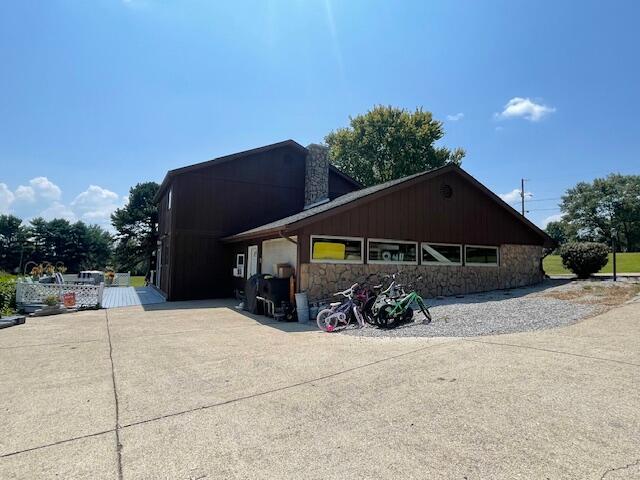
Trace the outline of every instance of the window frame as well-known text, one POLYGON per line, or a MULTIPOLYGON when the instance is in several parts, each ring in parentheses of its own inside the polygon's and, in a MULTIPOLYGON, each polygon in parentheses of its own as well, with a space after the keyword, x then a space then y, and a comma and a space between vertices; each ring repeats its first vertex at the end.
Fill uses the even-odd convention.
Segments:
POLYGON ((242 274, 240 275, 234 275, 235 278, 245 278, 246 276, 246 257, 245 253, 237 253, 236 256, 236 262, 235 269, 237 270, 241 264, 242 268, 242 274), (238 262, 242 257, 242 263, 238 262))
POLYGON ((468 266, 491 267, 500 267, 500 247, 493 245, 470 245, 464 244, 464 265, 468 266), (496 249, 496 263, 485 263, 467 262, 467 247, 476 248, 481 248, 496 249))
POLYGON ((171 210, 172 206, 172 187, 170 187, 168 193, 167 210, 171 210))
POLYGON ((363 237, 358 237, 340 236, 313 234, 315 235, 310 235, 309 246, 309 251, 310 255, 309 259, 310 263, 341 264, 364 264, 365 255, 364 248, 365 242, 363 237), (313 258, 313 251, 314 239, 318 239, 317 238, 333 240, 339 240, 360 241, 361 249, 360 247, 361 260, 337 260, 321 259, 317 260, 313 258))
POLYGON ((419 259, 418 250, 420 245, 418 241, 399 240, 391 239, 371 238, 367 238, 367 264, 390 265, 419 265, 419 259), (370 259, 370 242, 388 243, 405 244, 414 245, 416 249, 416 261, 396 261, 374 260, 370 259))
POLYGON ((466 251, 463 244, 440 243, 438 242, 420 242, 420 259, 421 265, 438 266, 446 266, 450 267, 457 266, 463 266, 466 258, 466 251), (423 245, 430 245, 451 246, 460 247, 460 258, 459 262, 455 263, 446 263, 425 261, 424 262, 422 252, 423 245))

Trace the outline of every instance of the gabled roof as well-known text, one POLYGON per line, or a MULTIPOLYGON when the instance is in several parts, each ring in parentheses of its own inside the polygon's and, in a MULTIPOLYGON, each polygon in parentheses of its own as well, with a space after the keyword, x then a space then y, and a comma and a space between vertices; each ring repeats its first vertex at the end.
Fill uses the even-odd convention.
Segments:
POLYGON ((224 238, 223 241, 239 241, 244 239, 265 237, 277 234, 283 234, 324 218, 355 207, 373 199, 400 189, 407 188, 427 178, 433 178, 448 172, 455 171, 470 181, 483 191, 488 197, 541 237, 544 241, 545 246, 551 246, 556 243, 542 230, 515 210, 464 170, 456 165, 450 164, 445 166, 412 175, 348 193, 333 200, 282 219, 224 238))
MULTIPOLYGON (((174 176, 199 170, 218 164, 277 149, 285 147, 290 147, 306 153, 308 149, 293 140, 289 139, 283 141, 260 147, 239 152, 219 157, 203 162, 175 169, 169 170, 166 175, 158 191, 153 199, 154 203, 158 202, 174 176)), ((360 183, 339 170, 330 164, 330 170, 350 182, 355 186, 362 187, 360 183)))

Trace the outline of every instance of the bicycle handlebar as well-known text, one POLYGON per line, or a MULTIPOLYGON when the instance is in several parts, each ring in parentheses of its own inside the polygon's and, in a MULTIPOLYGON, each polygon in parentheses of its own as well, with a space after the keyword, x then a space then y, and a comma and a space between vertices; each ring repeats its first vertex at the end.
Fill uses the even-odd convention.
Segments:
POLYGON ((335 293, 333 295, 335 296, 342 295, 346 297, 349 297, 353 295, 353 292, 358 285, 358 283, 355 283, 348 289, 344 291, 335 293))

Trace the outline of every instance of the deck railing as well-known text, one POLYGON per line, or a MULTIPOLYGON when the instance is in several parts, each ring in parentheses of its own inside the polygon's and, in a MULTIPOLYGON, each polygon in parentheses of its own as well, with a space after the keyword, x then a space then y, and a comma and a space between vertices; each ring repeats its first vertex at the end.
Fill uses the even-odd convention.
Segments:
POLYGON ((102 305, 104 284, 95 285, 53 284, 29 283, 19 281, 16 285, 16 302, 19 308, 25 305, 36 304, 44 304, 46 298, 53 296, 62 300, 64 293, 75 293, 76 305, 80 307, 98 307, 102 305))
MULTIPOLYGON (((120 272, 116 273, 113 281, 110 285, 105 282, 105 286, 110 287, 108 286, 126 287, 130 286, 130 280, 131 276, 130 272, 120 272)), ((62 274, 65 283, 72 283, 78 280, 77 274, 62 274)))

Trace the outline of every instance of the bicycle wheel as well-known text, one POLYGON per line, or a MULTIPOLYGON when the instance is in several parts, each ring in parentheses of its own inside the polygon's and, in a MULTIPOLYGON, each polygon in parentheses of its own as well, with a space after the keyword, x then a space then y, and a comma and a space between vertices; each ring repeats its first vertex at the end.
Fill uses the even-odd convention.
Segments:
POLYGON ((418 301, 419 310, 416 313, 416 317, 420 317, 416 320, 415 316, 413 320, 416 322, 420 321, 424 325, 431 323, 432 318, 427 306, 422 301, 418 301))
POLYGON ((317 324, 319 329, 327 332, 331 332, 336 328, 337 324, 337 320, 333 314, 335 313, 332 309, 322 309, 318 314, 316 318, 317 324))
POLYGON ((381 328, 388 329, 394 328, 397 326, 399 318, 392 314, 393 306, 389 305, 384 305, 380 310, 376 318, 377 322, 376 324, 381 328))
POLYGON ((362 315, 366 323, 368 323, 372 325, 376 325, 376 321, 375 316, 373 313, 373 306, 377 298, 372 296, 365 304, 362 310, 362 315))

